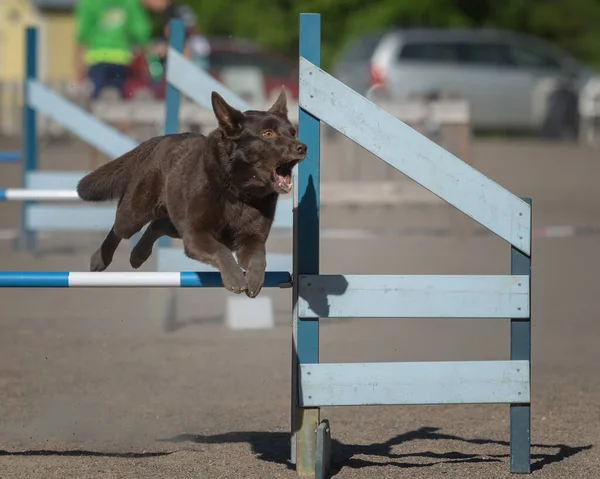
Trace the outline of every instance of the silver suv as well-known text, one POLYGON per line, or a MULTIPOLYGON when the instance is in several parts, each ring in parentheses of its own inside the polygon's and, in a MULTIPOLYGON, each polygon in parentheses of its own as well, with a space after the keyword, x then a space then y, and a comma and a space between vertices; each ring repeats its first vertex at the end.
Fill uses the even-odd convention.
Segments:
POLYGON ((531 36, 504 31, 477 29, 452 30, 448 29, 400 29, 374 33, 358 38, 345 49, 332 71, 334 76, 358 92, 364 95, 370 87, 376 84, 383 87, 391 101, 404 101, 413 93, 427 94, 445 92, 456 94, 466 99, 470 103, 472 124, 475 129, 514 129, 541 130, 550 123, 576 129, 577 117, 577 94, 592 74, 588 68, 566 53, 543 41, 531 36))

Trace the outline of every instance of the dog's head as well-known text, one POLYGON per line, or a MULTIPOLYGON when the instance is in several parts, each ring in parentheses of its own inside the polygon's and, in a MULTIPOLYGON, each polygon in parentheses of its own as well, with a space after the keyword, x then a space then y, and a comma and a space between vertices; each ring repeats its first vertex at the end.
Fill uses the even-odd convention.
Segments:
POLYGON ((265 111, 250 110, 242 112, 232 107, 216 92, 212 92, 212 105, 224 140, 229 146, 230 155, 228 169, 233 184, 240 189, 256 191, 265 194, 273 192, 284 194, 292 190, 292 168, 306 157, 307 146, 296 138, 296 130, 287 117, 287 101, 284 89, 269 110, 265 111))

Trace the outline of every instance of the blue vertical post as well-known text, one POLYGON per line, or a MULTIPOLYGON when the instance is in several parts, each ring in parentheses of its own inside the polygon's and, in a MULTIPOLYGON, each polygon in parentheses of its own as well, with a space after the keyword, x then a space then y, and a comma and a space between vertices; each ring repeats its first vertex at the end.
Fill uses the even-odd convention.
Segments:
MULTIPOLYGON (((515 473, 531 473, 530 465, 531 461, 530 453, 531 443, 531 416, 530 403, 524 404, 510 404, 510 472, 515 473)), ((511 360, 525 360, 531 362, 531 311, 529 318, 511 318, 511 360)), ((529 289, 531 293, 531 258, 512 246, 511 253, 511 275, 527 275, 529 279, 529 289)), ((532 204, 531 197, 522 199, 531 206, 532 204)), ((531 310, 531 299, 530 301, 530 312, 531 310)), ((530 379, 531 377, 531 366, 530 368, 530 379)))
MULTIPOLYGON (((180 125, 179 124, 180 94, 179 90, 172 85, 167 80, 166 89, 165 105, 166 109, 164 130, 165 134, 174 134, 179 132, 180 125)), ((170 21, 169 36, 169 47, 178 52, 182 53, 184 49, 185 33, 183 20, 179 19, 174 19, 170 21)), ((168 57, 167 62, 168 65, 168 57)))
MULTIPOLYGON (((36 170, 38 161, 37 128, 36 110, 30 106, 29 99, 29 90, 28 86, 29 82, 37 80, 37 57, 38 53, 37 45, 38 35, 37 28, 33 27, 27 27, 25 34, 26 35, 25 42, 26 46, 25 53, 25 71, 23 88, 22 141, 23 154, 22 183, 23 188, 27 187, 26 183, 28 174, 36 170)), ((34 202, 25 202, 22 206, 20 235, 17 241, 17 248, 30 250, 35 248, 36 241, 35 232, 26 229, 26 211, 34 202)))
MULTIPOLYGON (((181 94, 177 88, 176 88, 167 81, 166 84, 165 109, 166 107, 165 115, 164 134, 174 134, 179 133, 180 125, 179 118, 181 94)), ((170 21, 169 36, 169 47, 178 52, 183 53, 185 40, 185 31, 183 19, 174 19, 170 21)), ((158 240, 158 245, 166 247, 170 246, 172 242, 171 238, 164 236, 158 240)), ((168 56, 167 58, 167 68, 168 70, 168 56)))
MULTIPOLYGON (((320 420, 320 408, 298 408, 299 376, 299 364, 319 363, 319 319, 299 319, 297 310, 298 288, 298 276, 319 274, 319 246, 320 224, 319 220, 320 198, 320 120, 299 107, 299 139, 306 144, 308 149, 306 159, 298 165, 294 199, 293 251, 294 255, 293 307, 292 408, 292 432, 291 459, 300 475, 314 475, 316 456, 316 430, 320 420)), ((320 14, 302 13, 300 17, 300 56, 320 67, 320 14)))

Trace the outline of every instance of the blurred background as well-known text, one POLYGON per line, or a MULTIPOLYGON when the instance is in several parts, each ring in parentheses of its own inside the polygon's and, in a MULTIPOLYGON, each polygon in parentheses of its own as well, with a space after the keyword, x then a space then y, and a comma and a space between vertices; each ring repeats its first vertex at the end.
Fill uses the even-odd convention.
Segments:
MULTIPOLYGON (((338 0, 207 1, 203 0, 135 0, 147 13, 151 28, 131 49, 123 88, 126 98, 149 97, 160 100, 165 96, 164 61, 168 19, 176 17, 183 18, 186 25, 187 40, 186 55, 227 85, 227 71, 233 68, 250 67, 260 71, 264 95, 271 97, 273 90, 285 85, 293 96, 297 96, 298 13, 314 11, 323 15, 322 46, 322 67, 362 95, 375 88, 379 97, 389 102, 401 102, 420 96, 429 97, 443 95, 463 98, 469 104, 471 128, 476 134, 507 133, 574 139, 581 135, 590 140, 593 104, 599 89, 594 73, 600 65, 600 4, 595 0, 529 2, 524 0, 497 2, 486 0, 377 0, 369 2, 338 0)), ((81 0, 78 12, 76 0, 3 0, 0 4, 0 133, 16 133, 20 124, 18 112, 24 53, 23 24, 37 24, 41 29, 40 77, 67 96, 85 95, 76 87, 85 85, 86 74, 78 50, 83 40, 78 30, 85 29, 87 3, 109 10, 111 4, 130 3, 124 0, 81 0)))

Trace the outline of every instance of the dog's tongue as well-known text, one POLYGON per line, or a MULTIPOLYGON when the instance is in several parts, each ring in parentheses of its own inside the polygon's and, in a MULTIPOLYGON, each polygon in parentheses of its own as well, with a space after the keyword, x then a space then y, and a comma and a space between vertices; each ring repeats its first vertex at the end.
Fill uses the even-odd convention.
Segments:
POLYGON ((276 173, 276 177, 277 185, 282 188, 286 190, 290 190, 292 186, 292 180, 291 175, 287 176, 283 176, 276 173))

